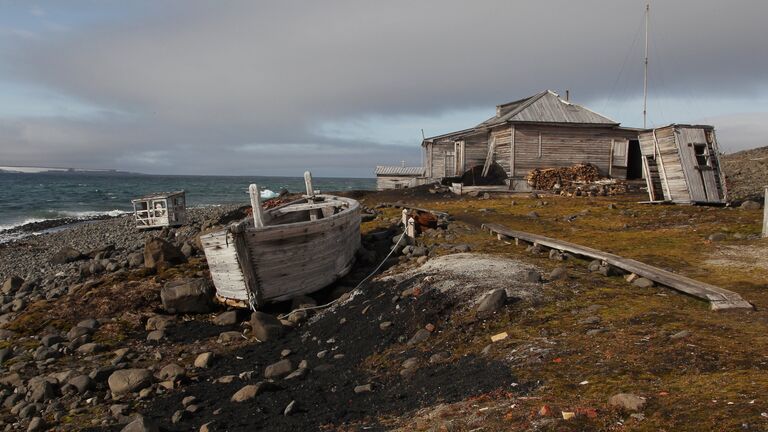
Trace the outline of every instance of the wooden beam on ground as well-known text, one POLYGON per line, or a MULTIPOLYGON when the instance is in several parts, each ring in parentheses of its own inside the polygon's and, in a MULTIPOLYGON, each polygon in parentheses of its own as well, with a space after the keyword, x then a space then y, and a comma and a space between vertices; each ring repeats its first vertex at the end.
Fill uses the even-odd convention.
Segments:
POLYGON ((655 282, 686 294, 709 302, 712 310, 743 309, 753 310, 755 308, 737 293, 712 285, 697 281, 653 266, 634 260, 580 245, 535 234, 513 230, 499 224, 483 224, 483 228, 499 235, 535 244, 589 258, 600 260, 608 264, 651 280, 655 282))
POLYGON ((439 218, 449 218, 449 213, 443 212, 412 206, 404 203, 382 203, 381 205, 385 207, 394 208, 401 208, 415 210, 423 212, 431 213, 439 218))

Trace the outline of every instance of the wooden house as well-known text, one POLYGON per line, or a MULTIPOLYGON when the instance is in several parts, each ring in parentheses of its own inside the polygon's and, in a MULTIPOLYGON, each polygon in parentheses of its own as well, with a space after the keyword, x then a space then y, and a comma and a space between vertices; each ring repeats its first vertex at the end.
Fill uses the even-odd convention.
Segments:
POLYGON ((425 172, 424 167, 407 167, 403 164, 402 166, 377 166, 375 172, 377 180, 377 190, 398 189, 408 188, 418 186, 426 183, 425 172))
POLYGON ((139 229, 155 228, 169 226, 180 226, 186 223, 185 191, 177 191, 168 193, 156 193, 132 200, 136 224, 139 229))
POLYGON ((673 124, 664 127, 642 131, 639 135, 640 147, 650 201, 669 201, 677 203, 705 203, 712 204, 725 203, 727 198, 724 175, 720 168, 719 150, 714 127, 705 125, 685 125, 673 124))
POLYGON ((638 130, 619 127, 619 123, 586 108, 560 98, 556 93, 548 90, 536 95, 497 106, 495 116, 471 128, 427 138, 422 143, 426 164, 426 177, 432 180, 441 180, 459 176, 477 166, 483 166, 483 172, 487 173, 491 164, 498 164, 507 174, 506 183, 514 190, 525 190, 529 187, 524 179, 532 169, 541 168, 564 167, 580 163, 590 163, 596 166, 602 175, 623 179, 642 178, 642 165, 637 136, 638 130))

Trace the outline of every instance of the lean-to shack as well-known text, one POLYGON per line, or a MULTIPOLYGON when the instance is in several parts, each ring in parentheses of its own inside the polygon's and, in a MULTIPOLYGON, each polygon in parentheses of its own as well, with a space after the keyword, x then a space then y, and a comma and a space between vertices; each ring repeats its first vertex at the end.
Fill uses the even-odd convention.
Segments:
POLYGON ((413 187, 425 184, 426 180, 424 167, 408 167, 403 165, 401 166, 377 166, 375 172, 377 180, 377 190, 397 189, 401 189, 413 187))
POLYGON ((185 191, 177 191, 168 193, 156 193, 132 200, 136 225, 139 229, 180 226, 186 224, 186 214, 185 191))
POLYGON ((677 203, 698 203, 717 204, 726 202, 727 196, 724 176, 720 167, 719 150, 714 127, 706 125, 685 125, 673 124, 664 127, 642 131, 639 136, 643 165, 650 201, 669 201, 677 203))
POLYGON ((428 138, 422 142, 426 163, 426 177, 433 181, 458 177, 475 166, 483 166, 483 173, 489 172, 493 164, 499 165, 507 173, 506 183, 514 190, 524 190, 528 188, 525 178, 531 170, 538 168, 566 167, 581 163, 591 163, 599 169, 601 175, 622 179, 642 178, 642 163, 636 129, 621 128, 618 122, 564 99, 552 91, 548 90, 536 95, 497 106, 495 116, 472 128, 428 138))

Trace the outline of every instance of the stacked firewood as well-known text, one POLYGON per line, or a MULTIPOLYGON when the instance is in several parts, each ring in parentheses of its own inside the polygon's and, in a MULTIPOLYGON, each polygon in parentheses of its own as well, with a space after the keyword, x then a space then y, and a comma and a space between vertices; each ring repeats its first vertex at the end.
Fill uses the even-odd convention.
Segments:
POLYGON ((574 183, 589 183, 597 181, 601 178, 597 167, 591 164, 577 164, 570 167, 555 168, 537 169, 532 170, 526 178, 529 185, 536 190, 550 190, 566 188, 574 183))

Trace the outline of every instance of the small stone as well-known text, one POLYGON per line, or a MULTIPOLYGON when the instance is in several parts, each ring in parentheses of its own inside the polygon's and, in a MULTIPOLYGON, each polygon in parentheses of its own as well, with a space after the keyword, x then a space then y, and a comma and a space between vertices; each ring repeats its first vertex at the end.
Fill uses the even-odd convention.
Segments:
POLYGON ((149 342, 159 342, 166 338, 166 334, 164 330, 153 330, 147 334, 146 340, 149 342))
POLYGON ((269 391, 273 391, 279 389, 275 384, 268 382, 260 382, 256 384, 247 385, 242 388, 231 397, 232 402, 244 402, 250 400, 263 393, 269 391))
POLYGON ((177 314, 184 313, 206 313, 210 311, 212 307, 213 292, 207 280, 200 278, 182 279, 176 280, 166 283, 161 290, 160 295, 163 307, 168 312, 177 314))
POLYGON ((217 341, 223 344, 240 341, 243 340, 243 334, 238 331, 227 331, 219 334, 217 341))
POLYGON ((111 391, 114 395, 119 395, 139 390, 152 384, 152 373, 147 369, 124 369, 113 372, 109 377, 108 384, 111 391))
POLYGON ((84 354, 92 354, 102 352, 106 350, 106 347, 101 344, 92 342, 88 343, 82 345, 77 348, 77 352, 84 354))
POLYGON ((741 208, 751 210, 757 210, 761 208, 761 204, 758 202, 749 200, 745 200, 740 206, 741 208))
POLYGON ((418 366, 419 360, 417 357, 411 357, 407 359, 406 359, 401 366, 404 369, 410 369, 414 368, 418 366))
POLYGON ((380 331, 381 330, 385 330, 389 329, 392 325, 393 323, 389 321, 384 321, 379 324, 380 331))
POLYGON ((370 384, 359 385, 355 387, 354 388, 354 393, 357 394, 365 393, 369 393, 373 391, 373 385, 369 383, 370 384))
POLYGON ((682 330, 682 331, 675 333, 674 334, 670 336, 670 339, 676 340, 685 338, 689 336, 690 334, 691 333, 687 330, 682 330))
POLYGON ((588 266, 588 271, 592 272, 596 272, 599 271, 600 267, 602 266, 602 262, 599 260, 592 260, 588 266))
POLYGON ((27 431, 28 432, 38 432, 43 431, 46 429, 46 425, 44 421, 41 417, 33 417, 28 426, 27 431))
POLYGON ((727 239, 727 235, 726 234, 721 232, 722 233, 717 233, 711 234, 708 238, 709 241, 716 242, 723 241, 727 239))
POLYGON ((181 422, 187 418, 189 417, 189 413, 185 410, 176 410, 172 416, 171 420, 172 424, 176 424, 181 422))
POLYGON ((264 342, 281 337, 285 332, 285 328, 279 320, 273 316, 256 310, 252 315, 250 321, 252 330, 254 335, 259 341, 264 342))
POLYGON ((654 286, 654 282, 649 279, 641 277, 636 279, 631 284, 640 288, 649 288, 654 286))
POLYGON ((596 324, 600 322, 601 322, 601 317, 597 316, 591 316, 586 318, 585 318, 578 321, 579 324, 585 325, 589 325, 596 324))
POLYGON ((266 367, 264 373, 265 378, 279 378, 287 375, 291 373, 294 369, 292 364, 289 359, 283 359, 266 367))
POLYGON ((157 378, 164 381, 169 380, 175 381, 186 376, 186 372, 184 368, 174 363, 170 363, 162 368, 157 374, 157 378))
POLYGON ((427 340, 431 334, 428 330, 424 329, 420 329, 410 338, 412 339, 408 340, 407 345, 414 345, 418 344, 427 340))
POLYGON ((6 279, 3 284, 1 290, 3 294, 8 295, 14 294, 24 284, 24 280, 20 277, 16 276, 11 276, 6 279))
POLYGON ((526 274, 526 280, 529 282, 534 283, 538 283, 542 281, 542 279, 541 275, 538 271, 534 270, 529 270, 526 274))
POLYGON ((194 362, 194 366, 198 368, 208 368, 212 365, 214 358, 214 354, 211 352, 206 352, 199 354, 196 358, 194 362))
POLYGON ((436 328, 434 324, 430 323, 428 323, 425 327, 425 329, 431 333, 435 331, 436 328))
POLYGON ((296 401, 292 400, 286 407, 283 412, 283 416, 288 416, 292 414, 296 409, 296 401))
POLYGON ((565 279, 568 277, 567 273, 567 269, 564 267, 560 266, 552 270, 549 277, 550 280, 560 280, 565 279))
POLYGON ((238 321, 238 316, 237 311, 228 311, 220 314, 215 317, 213 321, 214 324, 220 326, 232 326, 237 325, 238 321))
POLYGON ((620 393, 614 395, 610 397, 608 401, 609 405, 621 408, 630 411, 641 411, 644 407, 646 403, 646 399, 633 394, 627 393, 620 393))
POLYGON ((323 350, 319 352, 316 355, 318 359, 322 359, 327 355, 328 351, 329 350, 323 350))
POLYGON ((283 349, 280 354, 283 358, 287 357, 293 352, 289 349, 283 349))

